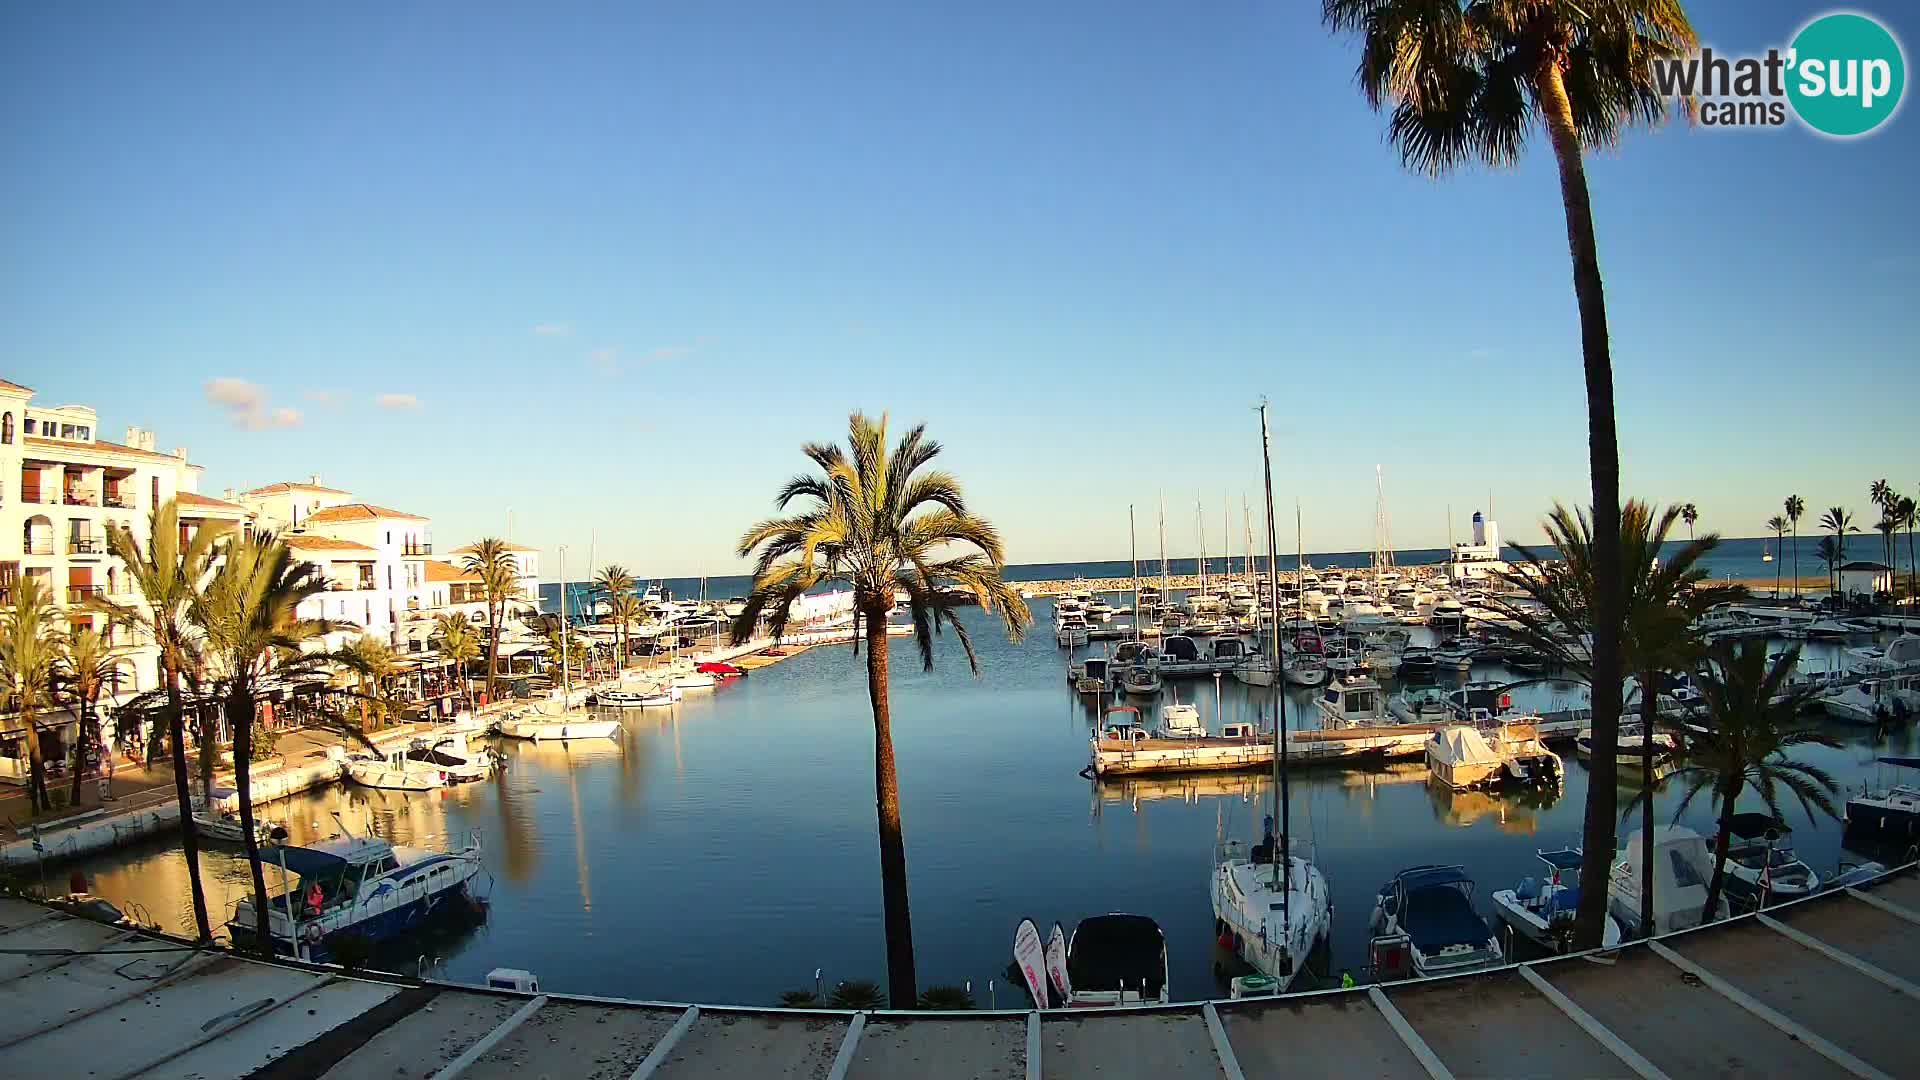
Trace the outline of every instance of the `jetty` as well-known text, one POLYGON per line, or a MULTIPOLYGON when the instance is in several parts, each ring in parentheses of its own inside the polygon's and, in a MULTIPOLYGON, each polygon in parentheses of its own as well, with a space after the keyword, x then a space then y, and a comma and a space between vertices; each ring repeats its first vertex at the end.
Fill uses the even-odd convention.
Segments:
POLYGON ((1920 875, 1911 864, 1868 883, 1624 947, 1439 978, 1288 995, 1131 1008, 955 1012, 795 1010, 588 997, 551 987, 517 990, 249 958, 158 934, 90 921, 26 900, 0 899, 0 1044, 14 1074, 133 1078, 245 1077, 255 1080, 413 1076, 443 1080, 554 1076, 654 1080, 777 1078, 966 1080, 983 1076, 1037 1080, 1304 1076, 1847 1076, 1875 1078, 1912 1074, 1911 1025, 1920 1012, 1920 875))
MULTIPOLYGON (((1090 737, 1090 772, 1099 777, 1113 777, 1271 769, 1276 753, 1272 733, 1236 738, 1213 736, 1190 738, 1163 738, 1136 727, 1119 738, 1109 728, 1090 737)), ((1332 729, 1292 729, 1285 736, 1289 763, 1302 766, 1337 764, 1354 765, 1424 757, 1428 739, 1434 732, 1466 724, 1462 722, 1394 724, 1332 729)), ((1534 724, 1541 739, 1552 742, 1572 741, 1590 722, 1590 710, 1582 708, 1539 714, 1534 724)), ((1528 719, 1517 714, 1506 719, 1517 721, 1528 719)))

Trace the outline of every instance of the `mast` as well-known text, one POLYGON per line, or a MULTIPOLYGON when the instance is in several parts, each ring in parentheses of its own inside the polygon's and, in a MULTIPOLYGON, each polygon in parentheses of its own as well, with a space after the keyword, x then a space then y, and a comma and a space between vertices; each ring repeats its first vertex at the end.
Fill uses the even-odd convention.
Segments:
MULTIPOLYGON (((1281 886, 1283 942, 1291 941, 1290 902, 1290 801, 1287 788, 1286 699, 1282 689, 1285 679, 1275 678, 1271 684, 1276 707, 1274 771, 1275 803, 1280 825, 1280 860, 1274 871, 1274 883, 1281 886)), ((1263 401, 1260 410, 1264 485, 1267 508, 1268 553, 1271 565, 1277 556, 1272 485, 1267 403, 1263 401)), ((1279 594, 1276 586, 1271 595, 1270 610, 1272 615, 1271 644, 1275 658, 1280 654, 1279 594)))
POLYGON ((1196 501, 1196 522, 1199 551, 1196 560, 1196 566, 1198 578, 1198 595, 1207 595, 1206 575, 1207 571, 1206 558, 1206 547, 1204 533, 1204 514, 1202 505, 1196 501))
POLYGON ((1137 644, 1141 639, 1141 615, 1139 593, 1140 585, 1139 562, 1137 552, 1137 543, 1133 505, 1129 503, 1129 521, 1130 555, 1133 578, 1133 597, 1135 640, 1137 644))
POLYGON ((1257 581, 1252 566, 1252 542, 1250 520, 1250 510, 1247 501, 1243 493, 1243 528, 1244 536, 1243 559, 1243 572, 1249 589, 1253 592, 1257 605, 1258 596, 1257 581))
POLYGON ((559 549, 559 574, 561 583, 560 608, 560 615, 562 623, 561 642, 561 659, 563 678, 563 695, 562 708, 563 712, 570 707, 570 675, 567 603, 567 582, 565 572, 565 548, 563 544, 559 549))
MULTIPOLYGON (((1296 562, 1296 585, 1298 617, 1304 621, 1304 545, 1300 501, 1296 497, 1296 541, 1297 545, 1296 562)), ((1277 588, 1277 570, 1274 574, 1277 588)))
POLYGON ((1159 559, 1162 576, 1162 583, 1160 604, 1162 608, 1168 603, 1170 582, 1166 554, 1166 543, 1164 501, 1164 493, 1161 494, 1159 509, 1159 559))

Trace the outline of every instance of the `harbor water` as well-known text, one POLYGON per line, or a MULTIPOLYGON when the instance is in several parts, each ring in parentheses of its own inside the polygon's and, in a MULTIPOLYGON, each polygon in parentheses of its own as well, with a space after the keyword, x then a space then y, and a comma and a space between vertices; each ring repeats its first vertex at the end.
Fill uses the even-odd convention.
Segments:
MULTIPOLYGON (((550 990, 648 999, 775 1004, 782 991, 860 977, 885 982, 873 791, 873 744, 863 665, 846 647, 820 647, 711 690, 690 691, 676 708, 625 712, 619 739, 569 745, 504 743, 508 767, 491 780, 416 796, 336 786, 269 805, 263 814, 287 822, 296 844, 349 828, 431 846, 476 833, 485 847, 492 909, 483 925, 410 944, 405 966, 424 961, 448 978, 476 981, 496 965, 532 969, 550 990)), ((1046 601, 1034 601, 1035 632, 1015 644, 968 610, 981 665, 974 677, 951 634, 941 640, 935 671, 921 672, 910 639, 893 639, 893 708, 919 980, 925 985, 970 983, 981 1006, 1022 1001, 1004 975, 1015 924, 1030 916, 1043 927, 1113 910, 1147 914, 1167 930, 1174 997, 1188 999, 1225 994, 1215 973, 1208 882, 1216 831, 1256 839, 1271 796, 1265 776, 1236 774, 1099 783, 1081 777, 1099 710, 1067 687, 1046 601)), ((1568 779, 1557 796, 1517 798, 1431 787, 1422 764, 1298 771, 1291 779, 1293 835, 1312 841, 1335 898, 1332 941, 1315 965, 1322 980, 1365 975, 1368 918, 1376 889, 1402 867, 1459 862, 1477 879, 1483 914, 1489 893, 1538 872, 1535 850, 1579 843, 1587 773, 1565 745, 1568 779)), ((173 844, 155 841, 78 864, 96 892, 178 930, 192 926, 182 858, 173 844)), ((1911 729, 1876 747, 1863 729, 1834 727, 1842 749, 1798 748, 1796 754, 1831 771, 1850 790, 1891 779, 1874 754, 1916 754, 1911 729)), ((1196 702, 1208 724, 1267 715, 1271 693, 1212 678, 1172 681, 1162 699, 1196 702)), ((1785 808, 1800 855, 1824 877, 1843 859, 1838 821, 1812 819, 1794 802, 1785 808)), ((214 850, 202 870, 220 924, 245 889, 245 866, 234 851, 214 850)), ((1544 709, 1577 701, 1573 687, 1521 690, 1519 703, 1544 709)), ((1313 724, 1310 694, 1289 696, 1292 722, 1313 724)), ((1682 820, 1710 831, 1704 795, 1682 820)), ((1656 803, 1665 823, 1679 797, 1670 782, 1656 803)))

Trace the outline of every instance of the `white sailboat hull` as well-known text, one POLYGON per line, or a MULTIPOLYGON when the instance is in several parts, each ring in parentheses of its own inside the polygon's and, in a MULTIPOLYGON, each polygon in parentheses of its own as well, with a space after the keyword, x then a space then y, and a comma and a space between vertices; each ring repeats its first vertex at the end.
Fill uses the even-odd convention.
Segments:
POLYGON ((1291 869, 1281 887, 1288 888, 1285 927, 1281 927, 1280 894, 1273 884, 1274 865, 1249 862, 1246 858, 1230 858, 1217 864, 1210 888, 1213 908, 1222 938, 1230 934, 1234 954, 1261 974, 1276 980, 1279 992, 1290 990, 1306 966, 1305 960, 1316 944, 1329 933, 1331 919, 1331 899, 1326 879, 1310 860, 1296 855, 1288 860, 1291 869))

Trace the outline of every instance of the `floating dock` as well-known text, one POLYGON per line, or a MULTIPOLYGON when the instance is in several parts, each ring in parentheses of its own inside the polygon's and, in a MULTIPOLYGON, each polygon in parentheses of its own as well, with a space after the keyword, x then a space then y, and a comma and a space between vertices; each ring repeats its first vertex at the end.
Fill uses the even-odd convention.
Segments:
MULTIPOLYGON (((1090 738, 1091 771, 1098 777, 1114 777, 1272 769, 1275 753, 1272 737, 1241 739, 1214 737, 1179 739, 1151 737, 1128 740, 1110 739, 1103 731, 1090 738)), ((1296 765, 1355 764, 1424 757, 1428 739, 1434 732, 1460 724, 1395 724, 1341 729, 1309 729, 1289 731, 1287 738, 1288 761, 1296 765)), ((1537 726, 1540 739, 1550 741, 1572 740, 1589 722, 1585 709, 1542 714, 1537 726)))
POLYGON ((23 900, 0 900, 0 1045, 14 1075, 134 1078, 247 1077, 251 1080, 572 1077, 644 1080, 735 1078, 1090 1080, 1302 1076, 1912 1076, 1912 1026, 1920 1014, 1920 879, 1910 865, 1861 889, 1837 891, 1602 954, 1583 954, 1443 978, 1292 995, 1126 1009, 952 1012, 787 1010, 591 998, 560 992, 522 993, 252 959, 80 919, 23 900))

